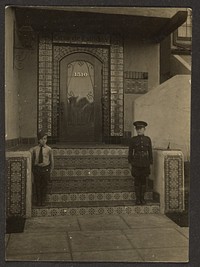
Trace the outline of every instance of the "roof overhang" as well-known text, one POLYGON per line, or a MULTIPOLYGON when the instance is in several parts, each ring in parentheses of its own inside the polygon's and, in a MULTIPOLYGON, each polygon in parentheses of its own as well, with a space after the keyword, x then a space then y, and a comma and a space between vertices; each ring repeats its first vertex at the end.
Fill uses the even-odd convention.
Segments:
POLYGON ((52 32, 59 31, 65 31, 69 33, 74 33, 81 34, 79 33, 96 34, 119 34, 122 36, 132 36, 159 43, 167 36, 183 24, 187 18, 187 11, 175 8, 128 8, 130 7, 124 8, 119 7, 111 8, 92 8, 60 7, 15 7, 16 11, 16 20, 19 28, 27 24, 31 25, 35 31, 48 31, 52 32))

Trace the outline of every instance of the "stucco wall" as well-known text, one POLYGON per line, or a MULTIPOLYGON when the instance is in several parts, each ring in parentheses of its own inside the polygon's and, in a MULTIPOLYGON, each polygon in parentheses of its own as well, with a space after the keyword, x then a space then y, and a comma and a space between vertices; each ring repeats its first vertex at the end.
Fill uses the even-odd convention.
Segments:
POLYGON ((33 49, 31 50, 26 50, 25 53, 25 58, 23 62, 22 68, 19 75, 20 79, 20 133, 22 138, 27 138, 36 137, 37 135, 37 74, 38 63, 37 52, 37 48, 36 39, 34 44, 33 42, 33 49))
MULTIPOLYGON (((146 129, 146 135, 149 135, 152 139, 153 147, 158 148, 167 149, 169 142, 171 149, 179 149, 183 151, 186 160, 188 160, 190 155, 190 114, 191 106, 190 102, 191 92, 191 83, 190 85, 191 75, 177 75, 157 87, 142 97, 135 100, 133 104, 133 108, 134 120, 142 120, 147 121, 149 125, 146 129)), ((132 129, 133 134, 135 134, 133 127, 132 129)))
POLYGON ((6 140, 15 139, 20 138, 19 119, 19 79, 18 70, 14 66, 14 60, 13 62, 14 54, 13 46, 14 42, 14 33, 13 35, 14 29, 15 17, 12 8, 6 8, 5 13, 5 69, 5 130, 6 140))
MULTIPOLYGON (((124 71, 148 72, 148 91, 155 87, 159 85, 160 74, 160 70, 159 68, 160 64, 159 59, 160 61, 159 52, 159 44, 153 44, 140 40, 135 39, 137 38, 131 39, 130 38, 124 41, 124 71)), ((139 97, 144 96, 140 94, 124 94, 124 131, 131 131, 132 127, 133 118, 132 105, 133 101, 139 97)))

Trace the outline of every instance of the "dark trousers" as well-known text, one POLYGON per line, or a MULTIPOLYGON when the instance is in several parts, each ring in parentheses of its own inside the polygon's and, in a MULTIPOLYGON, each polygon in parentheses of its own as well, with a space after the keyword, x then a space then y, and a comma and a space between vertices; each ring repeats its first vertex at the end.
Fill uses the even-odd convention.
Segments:
POLYGON ((144 198, 146 190, 146 184, 147 178, 149 174, 150 173, 149 168, 144 168, 132 166, 132 176, 134 177, 134 181, 136 197, 136 204, 145 204, 146 202, 144 198))
POLYGON ((36 199, 37 205, 43 205, 46 197, 47 189, 48 182, 50 178, 50 169, 47 165, 47 167, 39 167, 35 166, 33 169, 34 180, 36 192, 36 199))

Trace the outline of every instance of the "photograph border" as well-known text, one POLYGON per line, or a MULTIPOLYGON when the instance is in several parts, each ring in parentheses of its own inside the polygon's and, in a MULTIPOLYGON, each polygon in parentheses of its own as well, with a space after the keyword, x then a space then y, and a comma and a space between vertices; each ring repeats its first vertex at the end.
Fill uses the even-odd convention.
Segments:
POLYGON ((0 257, 0 266, 31 266, 103 266, 125 266, 123 267, 133 266, 199 266, 200 262, 200 210, 199 206, 200 200, 200 181, 199 177, 200 171, 200 154, 198 150, 200 146, 200 77, 199 73, 200 67, 200 1, 179 0, 167 1, 155 0, 125 1, 94 1, 84 1, 42 0, 9 0, 11 1, 2 0, 0 3, 0 20, 1 24, 0 31, 1 38, 0 39, 1 56, 0 69, 1 76, 0 83, 1 87, 0 94, 1 105, 0 106, 0 158, 0 188, 4 191, 0 195, 0 201, 1 205, 0 212, 0 228, 2 229, 0 239, 1 244, 0 257), (125 263, 115 262, 111 263, 81 262, 34 262, 19 261, 17 262, 5 262, 5 246, 4 242, 5 236, 5 190, 6 186, 5 175, 5 96, 5 87, 4 89, 5 79, 4 75, 5 69, 5 46, 4 42, 5 38, 5 5, 29 6, 35 6, 40 5, 47 6, 52 5, 60 6, 64 5, 69 6, 100 6, 104 7, 109 6, 114 6, 118 7, 122 6, 133 7, 188 7, 192 8, 193 23, 192 27, 192 80, 191 109, 191 160, 190 203, 189 207, 190 213, 190 222, 189 231, 190 235, 189 240, 189 263, 177 263, 163 262, 125 263))

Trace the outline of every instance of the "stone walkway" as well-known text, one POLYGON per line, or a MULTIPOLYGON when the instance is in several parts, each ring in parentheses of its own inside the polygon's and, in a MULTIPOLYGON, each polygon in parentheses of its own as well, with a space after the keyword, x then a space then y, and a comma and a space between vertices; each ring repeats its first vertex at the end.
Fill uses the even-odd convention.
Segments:
POLYGON ((164 262, 188 262, 189 229, 180 227, 163 215, 157 214, 143 214, 135 215, 118 215, 114 216, 110 215, 102 216, 79 216, 47 217, 31 218, 26 220, 25 228, 23 233, 6 234, 6 261, 65 261, 110 262, 155 262, 159 261, 164 262))

